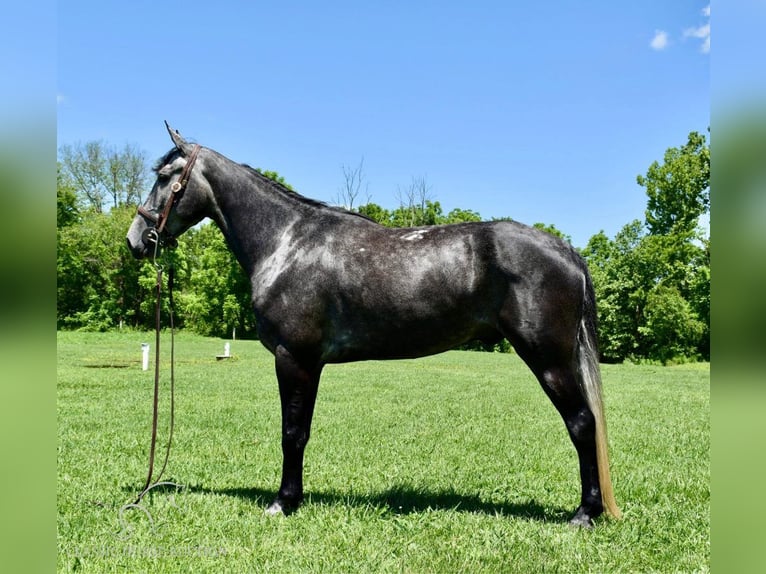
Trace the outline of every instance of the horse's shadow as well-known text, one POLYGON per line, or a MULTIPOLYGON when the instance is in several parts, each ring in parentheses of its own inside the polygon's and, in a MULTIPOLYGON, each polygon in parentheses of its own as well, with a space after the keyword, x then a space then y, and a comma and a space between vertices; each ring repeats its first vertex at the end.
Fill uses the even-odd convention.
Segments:
MULTIPOLYGON (((537 521, 566 523, 569 519, 570 510, 562 508, 542 505, 532 499, 522 503, 508 502, 491 502, 474 495, 470 495, 449 490, 433 491, 401 486, 397 486, 378 493, 364 494, 346 494, 334 491, 318 491, 307 492, 304 505, 315 504, 335 506, 341 505, 346 506, 382 508, 395 515, 406 515, 420 513, 431 510, 450 510, 459 512, 509 516, 517 518, 537 521)), ((214 494, 242 498, 264 508, 274 499, 275 491, 259 488, 212 488, 195 485, 183 487, 186 491, 194 493, 214 494)))

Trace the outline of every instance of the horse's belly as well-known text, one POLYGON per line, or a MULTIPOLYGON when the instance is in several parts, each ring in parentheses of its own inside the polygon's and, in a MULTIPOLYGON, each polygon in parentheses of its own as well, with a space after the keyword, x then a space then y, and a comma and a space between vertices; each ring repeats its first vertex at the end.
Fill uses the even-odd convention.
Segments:
POLYGON ((395 309, 391 308, 378 310, 364 309, 351 310, 336 322, 325 334, 326 362, 344 362, 357 360, 413 358, 444 352, 470 340, 478 338, 496 338, 497 333, 487 309, 479 310, 468 305, 440 306, 433 301, 424 301, 419 305, 402 305, 395 309))

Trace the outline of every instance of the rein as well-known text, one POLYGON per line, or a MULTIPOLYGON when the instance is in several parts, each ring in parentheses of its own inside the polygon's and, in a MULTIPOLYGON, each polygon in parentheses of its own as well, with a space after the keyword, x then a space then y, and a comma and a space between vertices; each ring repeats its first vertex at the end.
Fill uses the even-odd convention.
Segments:
POLYGON ((171 481, 159 481, 168 463, 173 436, 175 409, 174 389, 175 385, 174 374, 174 315, 175 309, 173 295, 174 267, 170 266, 168 271, 168 288, 170 312, 171 340, 171 357, 170 420, 169 433, 163 465, 154 483, 154 467, 157 437, 159 394, 161 306, 162 266, 156 262, 157 247, 155 245, 155 254, 154 261, 157 271, 155 320, 155 340, 156 344, 152 429, 148 473, 145 484, 135 500, 123 506, 119 512, 119 520, 121 524, 121 533, 125 533, 127 525, 124 521, 124 512, 130 509, 139 509, 148 517, 150 524, 154 525, 151 514, 140 504, 145 495, 155 488, 162 486, 171 486, 177 489, 182 486, 171 481))
POLYGON ((170 420, 169 433, 163 465, 157 476, 157 482, 153 483, 158 423, 159 415, 158 411, 159 399, 160 364, 161 297, 162 277, 163 267, 155 263, 157 272, 155 316, 155 366, 152 427, 148 474, 144 485, 133 505, 138 505, 147 492, 158 486, 165 485, 180 486, 170 482, 158 482, 167 467, 173 436, 175 408, 174 391, 175 384, 174 369, 174 316, 175 308, 173 295, 174 273, 174 267, 170 267, 168 273, 168 294, 170 309, 171 347, 170 369, 171 373, 170 394, 171 401, 170 406, 170 420))
POLYGON ((159 486, 180 486, 171 482, 158 482, 167 467, 173 437, 175 409, 174 390, 175 385, 174 366, 174 336, 175 332, 174 323, 175 306, 173 292, 175 270, 172 264, 168 270, 168 296, 170 311, 171 343, 170 369, 171 373, 170 390, 170 418, 169 435, 163 463, 154 483, 154 471, 159 413, 160 350, 162 278, 163 268, 157 261, 160 243, 173 247, 177 245, 176 238, 165 229, 171 211, 181 197, 187 185, 201 146, 195 145, 179 178, 171 187, 172 195, 167 201, 161 214, 156 215, 140 206, 137 212, 154 223, 155 227, 147 229, 148 233, 145 239, 154 243, 153 261, 157 271, 155 315, 155 366, 152 428, 148 472, 145 484, 134 502, 125 506, 122 510, 132 507, 140 508, 139 503, 148 492, 159 486))

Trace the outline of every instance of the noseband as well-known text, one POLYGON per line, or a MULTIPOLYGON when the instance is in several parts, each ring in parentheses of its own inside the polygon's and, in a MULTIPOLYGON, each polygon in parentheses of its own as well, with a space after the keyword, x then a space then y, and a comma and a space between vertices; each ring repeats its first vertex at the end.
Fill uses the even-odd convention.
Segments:
POLYGON ((172 247, 177 246, 177 242, 174 236, 165 230, 166 224, 173 208, 183 194, 189 181, 192 169, 196 161, 201 145, 195 145, 182 171, 179 179, 171 185, 171 196, 166 202, 163 210, 161 214, 157 215, 149 211, 142 206, 138 206, 138 213, 150 221, 154 223, 154 227, 147 228, 142 235, 142 240, 146 243, 159 243, 172 247))

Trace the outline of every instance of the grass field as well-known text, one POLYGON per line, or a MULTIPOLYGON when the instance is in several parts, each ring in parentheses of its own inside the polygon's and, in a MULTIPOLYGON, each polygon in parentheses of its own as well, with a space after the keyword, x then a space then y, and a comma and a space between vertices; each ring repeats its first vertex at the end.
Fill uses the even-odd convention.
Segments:
MULTIPOLYGON (((615 491, 625 517, 621 522, 601 518, 593 531, 572 529, 566 522, 580 501, 576 456, 561 420, 526 367, 515 355, 454 352, 415 361, 369 362, 325 368, 305 467, 306 504, 291 517, 266 517, 263 511, 278 487, 281 463, 278 390, 271 357, 257 342, 237 341, 232 346, 233 360, 216 362, 224 341, 181 334, 176 340, 176 431, 166 478, 184 485, 184 489, 152 492, 140 508, 119 513, 136 495, 146 476, 150 435, 153 371, 141 371, 140 342, 153 342, 153 335, 137 333, 63 333, 58 333, 58 571, 63 572, 693 572, 709 571, 710 439, 709 365, 656 366, 606 365, 603 369, 615 491)), ((160 442, 168 435, 161 425, 160 442)), ((162 402, 167 422, 167 397, 162 402)))

